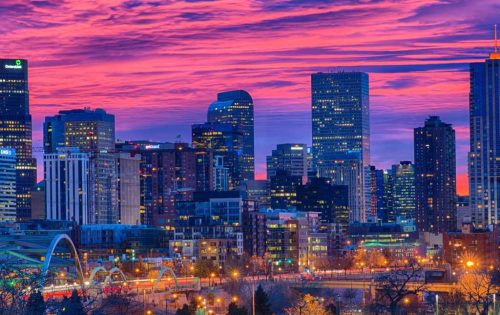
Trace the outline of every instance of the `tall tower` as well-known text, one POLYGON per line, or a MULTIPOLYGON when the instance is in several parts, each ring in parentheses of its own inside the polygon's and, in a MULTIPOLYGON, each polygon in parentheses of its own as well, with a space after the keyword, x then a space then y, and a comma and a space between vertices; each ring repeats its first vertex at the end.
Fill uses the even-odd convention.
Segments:
POLYGON ((92 194, 95 201, 95 211, 88 220, 90 223, 105 224, 118 223, 119 217, 116 168, 115 149, 115 117, 102 109, 91 110, 87 108, 74 110, 60 111, 58 115, 46 118, 44 124, 44 153, 56 153, 58 148, 67 147, 76 147, 83 153, 91 153, 91 166, 94 176, 92 194))
POLYGON ((456 166, 455 143, 455 132, 451 125, 443 122, 436 116, 431 116, 425 122, 425 126, 414 129, 415 180, 416 212, 416 223, 418 231, 423 231, 437 233, 447 232, 456 228, 456 166))
POLYGON ((335 73, 316 73, 311 75, 312 113, 312 141, 313 165, 320 176, 333 179, 333 184, 349 186, 349 204, 351 212, 350 221, 365 222, 367 218, 367 208, 366 195, 368 194, 365 179, 365 170, 369 169, 370 157, 369 91, 369 78, 367 73, 357 72, 339 72, 335 73))
POLYGON ((254 180, 254 111, 253 100, 249 93, 243 90, 236 90, 234 91, 222 92, 217 95, 217 101, 213 102, 209 107, 207 117, 208 123, 215 123, 230 124, 234 127, 240 129, 243 134, 242 150, 240 166, 243 180, 254 180))
POLYGON ((469 99, 470 127, 470 150, 468 158, 470 205, 472 220, 478 227, 486 227, 487 225, 500 223, 500 55, 498 51, 495 37, 495 49, 484 62, 470 63, 470 95, 469 99))
POLYGON ((20 59, 15 60, 7 59, 0 59, 0 147, 14 149, 16 154, 16 212, 17 220, 23 220, 30 219, 31 215, 31 191, 36 182, 36 162, 32 156, 32 121, 29 109, 28 68, 28 64, 26 60, 20 59))
POLYGON ((414 165, 409 161, 401 161, 400 163, 392 166, 393 192, 394 209, 396 216, 406 219, 415 219, 415 178, 414 165))

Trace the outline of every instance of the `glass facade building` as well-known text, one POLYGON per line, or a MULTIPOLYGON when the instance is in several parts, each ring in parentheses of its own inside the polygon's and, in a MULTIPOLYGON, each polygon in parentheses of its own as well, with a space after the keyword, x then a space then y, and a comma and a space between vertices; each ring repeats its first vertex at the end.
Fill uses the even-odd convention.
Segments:
POLYGON ((414 129, 415 180, 416 212, 416 226, 419 231, 437 233, 442 233, 455 229, 456 225, 456 165, 455 142, 455 132, 451 125, 443 122, 436 116, 431 116, 425 122, 425 126, 414 129))
POLYGON ((16 221, 16 159, 15 150, 8 148, 0 148, 0 222, 5 221, 16 221))
POLYGON ((95 213, 92 214, 89 223, 106 224, 117 223, 119 219, 116 167, 116 161, 114 152, 115 148, 115 117, 102 109, 97 109, 93 110, 86 108, 84 109, 60 111, 58 115, 46 117, 44 124, 44 150, 46 154, 57 152, 57 149, 63 147, 73 147, 77 148, 82 152, 91 154, 92 171, 95 175, 93 191, 95 198, 95 213))
POLYGON ((210 105, 208 110, 207 119, 208 123, 216 123, 229 124, 238 129, 242 132, 242 150, 241 155, 239 155, 242 180, 254 180, 254 107, 252 98, 248 92, 241 90, 234 91, 222 92, 217 95, 217 100, 210 105))
POLYGON ((332 178, 334 184, 349 186, 349 206, 351 211, 350 218, 351 222, 366 222, 369 210, 370 202, 369 178, 364 178, 369 175, 370 151, 369 93, 369 78, 367 73, 357 72, 337 72, 335 73, 316 73, 311 75, 312 114, 312 144, 313 166, 320 177, 332 178))
POLYGON ((401 161, 400 163, 392 166, 393 192, 394 209, 396 216, 401 217, 401 219, 415 219, 415 178, 414 165, 408 161, 401 161))
POLYGON ((32 119, 29 110, 28 67, 27 61, 22 59, 0 59, 0 147, 14 149, 16 153, 16 215, 18 220, 25 220, 31 218, 31 191, 36 182, 36 162, 32 155, 32 119))
POLYGON ((470 95, 469 99, 470 129, 470 150, 468 158, 470 205, 473 223, 478 227, 486 227, 487 225, 500 223, 500 114, 500 53, 491 53, 489 58, 483 62, 470 64, 470 95))
MULTIPOLYGON (((217 156, 223 157, 223 165, 228 169, 229 185, 230 190, 234 189, 240 185, 244 179, 244 172, 241 166, 243 154, 244 133, 239 128, 227 123, 206 123, 204 124, 196 124, 192 125, 192 147, 198 150, 209 150, 212 154, 212 169, 215 165, 213 159, 217 156)), ((210 187, 214 188, 211 182, 210 187)))
POLYGON ((312 146, 313 159, 318 169, 323 162, 345 159, 346 154, 354 151, 360 153, 360 157, 365 166, 369 165, 370 157, 370 134, 369 111, 369 81, 368 74, 360 72, 339 72, 335 73, 318 73, 312 74, 312 146))
POLYGON ((275 150, 272 150, 272 154, 267 157, 267 179, 270 180, 274 176, 278 170, 286 170, 293 176, 298 176, 302 177, 302 181, 303 183, 307 182, 307 174, 308 170, 307 159, 307 146, 304 144, 278 144, 275 150))

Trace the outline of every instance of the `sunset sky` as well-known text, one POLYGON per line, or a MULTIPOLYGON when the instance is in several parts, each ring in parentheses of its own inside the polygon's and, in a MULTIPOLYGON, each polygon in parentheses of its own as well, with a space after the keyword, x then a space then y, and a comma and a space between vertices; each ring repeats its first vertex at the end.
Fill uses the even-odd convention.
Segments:
MULTIPOLYGON (((422 125, 427 115, 440 115, 443 121, 452 123, 457 133, 457 168, 459 193, 467 193, 466 154, 468 150, 468 62, 484 60, 492 49, 493 23, 500 22, 500 2, 496 0, 466 1, 423 1, 407 0, 389 1, 365 0, 319 1, 315 0, 209 1, 190 0, 180 1, 157 0, 141 1, 103 0, 99 1, 67 0, 26 1, 20 0, 0 0, 0 57, 5 58, 24 58, 29 60, 30 101, 34 124, 34 144, 41 148, 43 118, 60 110, 85 107, 103 108, 116 116, 117 138, 173 141, 180 133, 183 141, 190 142, 190 124, 205 122, 207 106, 215 100, 217 92, 232 89, 245 89, 253 96, 255 107, 256 167, 260 178, 265 177, 265 157, 276 144, 290 142, 311 143, 310 92, 310 73, 319 71, 352 70, 370 73, 370 89, 372 164, 385 168, 400 160, 413 160, 413 128, 422 125)), ((39 167, 42 156, 38 151, 39 167)))

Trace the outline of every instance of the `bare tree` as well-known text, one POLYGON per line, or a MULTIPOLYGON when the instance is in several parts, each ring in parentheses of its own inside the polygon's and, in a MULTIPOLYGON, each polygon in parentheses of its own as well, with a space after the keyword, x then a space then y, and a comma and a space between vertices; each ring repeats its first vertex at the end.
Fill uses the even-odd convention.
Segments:
POLYGON ((423 276, 423 270, 421 266, 413 262, 403 269, 395 268, 389 272, 375 279, 378 298, 378 305, 382 306, 392 314, 394 315, 398 312, 400 303, 407 297, 413 295, 417 295, 426 290, 426 285, 423 276))
POLYGON ((499 294, 499 285, 494 280, 494 273, 490 271, 482 269, 476 269, 463 274, 458 281, 458 289, 460 293, 464 295, 466 299, 475 309, 475 311, 481 315, 487 315, 490 307, 493 303, 493 294, 499 294))

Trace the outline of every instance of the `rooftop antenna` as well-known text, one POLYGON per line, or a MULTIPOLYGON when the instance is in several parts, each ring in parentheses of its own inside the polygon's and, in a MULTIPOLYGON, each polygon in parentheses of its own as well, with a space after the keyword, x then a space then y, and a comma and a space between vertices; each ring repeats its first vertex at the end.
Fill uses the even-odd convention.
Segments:
POLYGON ((498 51, 497 36, 497 24, 494 24, 494 52, 497 53, 498 51))

